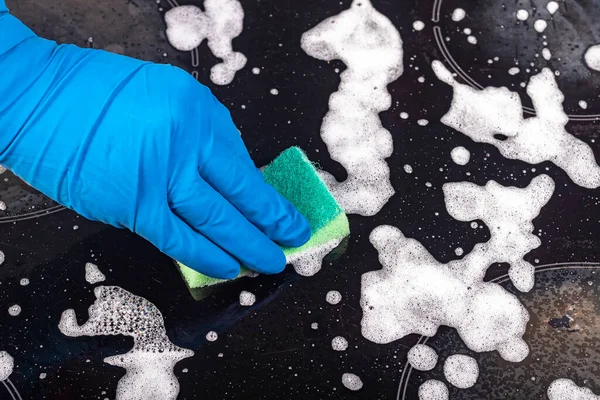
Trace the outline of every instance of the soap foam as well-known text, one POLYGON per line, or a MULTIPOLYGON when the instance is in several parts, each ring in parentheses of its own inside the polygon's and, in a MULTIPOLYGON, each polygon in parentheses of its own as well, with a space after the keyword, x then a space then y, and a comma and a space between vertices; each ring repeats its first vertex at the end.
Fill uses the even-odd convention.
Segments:
POLYGON ((0 381, 4 381, 9 378, 13 371, 14 365, 14 359, 10 354, 5 351, 0 351, 0 381))
POLYGON ((534 165, 548 160, 565 171, 575 184, 587 188, 600 188, 600 168, 596 163, 592 149, 585 143, 566 131, 565 126, 569 119, 562 107, 564 96, 557 86, 554 75, 549 68, 544 68, 542 72, 532 77, 527 87, 527 93, 531 97, 536 113, 535 117, 524 119, 521 101, 518 94, 505 88, 488 87, 483 90, 477 90, 467 85, 458 83, 440 61, 434 61, 431 66, 438 78, 452 87, 454 92, 451 108, 441 119, 442 123, 468 136, 476 142, 488 143, 496 146, 504 157, 524 161, 534 165), (507 140, 501 140, 494 136, 498 134, 504 135, 507 140))
POLYGON ((551 58, 551 53, 549 49, 547 48, 543 48, 542 51, 542 57, 546 60, 550 60, 551 58))
POLYGON ((125 354, 108 357, 103 360, 108 364, 125 368, 126 372, 117 385, 116 400, 138 400, 159 399, 175 400, 179 392, 179 384, 173 372, 176 363, 194 355, 193 351, 175 346, 167 336, 162 315, 154 304, 117 286, 98 286, 93 290, 97 300, 88 308, 89 320, 81 326, 77 324, 75 312, 72 308, 63 312, 58 326, 60 331, 67 336, 74 337, 83 336, 124 335, 133 337, 134 347, 125 354))
POLYGON ((597 45, 590 46, 586 51, 584 55, 584 60, 587 66, 591 69, 596 71, 600 71, 600 44, 595 44, 597 45))
POLYGON ((465 18, 466 14, 465 10, 461 8, 457 8, 453 11, 452 15, 452 19, 454 22, 458 22, 465 18))
POLYGON ((8 310, 9 315, 14 316, 18 316, 21 312, 21 308, 19 305, 15 304, 15 305, 10 306, 8 310))
POLYGON ((413 29, 416 31, 421 31, 425 26, 424 22, 418 20, 413 23, 413 29))
POLYGON ((555 1, 551 1, 549 2, 548 2, 546 7, 548 11, 551 15, 555 13, 559 8, 559 4, 555 1))
POLYGON ((355 391, 362 389, 363 385, 363 383, 360 378, 356 375, 351 373, 344 373, 342 376, 342 384, 347 388, 350 390, 355 391))
POLYGON ((224 60, 212 67, 210 76, 213 83, 220 85, 226 85, 232 82, 236 73, 246 65, 247 59, 242 53, 233 51, 232 40, 241 34, 243 27, 244 12, 239 0, 204 0, 204 12, 198 7, 189 5, 174 7, 165 14, 165 20, 167 27, 166 34, 169 41, 176 49, 183 51, 190 51, 199 46, 203 40, 208 39, 208 46, 215 57, 224 60))
POLYGON ((341 301, 342 297, 341 293, 338 291, 329 291, 326 295, 326 301, 330 304, 335 305, 339 303, 341 301))
POLYGON ((410 349, 407 355, 408 361, 412 367, 420 371, 428 371, 433 369, 436 365, 438 361, 438 356, 434 349, 426 345, 422 344, 417 344, 410 349))
POLYGON ((100 270, 97 265, 90 262, 89 262, 85 264, 85 279, 88 283, 93 284, 94 284, 101 282, 106 280, 105 276, 100 270))
POLYGON ((547 391, 548 399, 551 400, 600 400, 600 396, 596 395, 588 388, 578 386, 571 379, 557 379, 552 382, 547 391))
POLYGON ((251 306, 255 303, 256 299, 256 297, 253 293, 246 291, 242 291, 239 296, 239 299, 240 305, 245 306, 251 306))
POLYGON ((418 391, 419 400, 449 400, 449 391, 446 385, 442 382, 434 379, 430 379, 421 384, 418 391))
POLYGON ((322 245, 301 252, 295 253, 286 258, 287 264, 291 264, 299 275, 306 276, 312 276, 320 270, 322 266, 323 259, 342 242, 343 238, 333 240, 329 241, 322 245))
POLYGON ((547 27, 547 23, 546 21, 542 19, 539 19, 534 22, 534 28, 538 33, 542 33, 547 27))
POLYGON ((523 21, 527 20, 529 16, 529 12, 523 9, 519 9, 516 13, 516 18, 521 21, 523 21))
POLYGON ((329 100, 329 110, 323 120, 320 134, 327 147, 331 158, 343 165, 349 175, 345 181, 337 182, 333 176, 325 172, 321 175, 346 213, 374 216, 387 202, 394 193, 390 180, 390 171, 385 159, 391 156, 394 147, 391 133, 383 127, 378 114, 390 108, 391 96, 386 87, 403 74, 403 58, 402 41, 400 35, 390 20, 376 10, 368 0, 354 0, 349 9, 325 20, 302 35, 301 47, 310 56, 324 61, 341 60, 348 68, 340 74, 341 80, 338 91, 332 94, 329 100))
POLYGON ((443 184, 446 206, 451 216, 461 221, 482 220, 490 230, 489 242, 477 244, 470 253, 463 258, 446 264, 439 263, 418 241, 404 237, 400 230, 391 226, 379 226, 370 234, 370 240, 378 252, 383 269, 362 274, 360 303, 363 311, 362 335, 375 343, 388 343, 414 333, 433 337, 440 325, 454 327, 469 348, 477 352, 497 350, 504 359, 513 362, 521 362, 530 351, 522 338, 525 331, 529 315, 518 299, 496 283, 483 281, 487 269, 494 263, 506 262, 511 265, 509 274, 517 289, 526 290, 532 288, 534 268, 521 257, 540 245, 540 240, 533 233, 533 220, 553 193, 554 183, 548 176, 542 175, 533 179, 530 185, 523 189, 502 186, 492 180, 482 187, 466 182, 443 184))
POLYGON ((340 336, 337 336, 332 339, 331 345, 333 350, 338 351, 343 351, 347 350, 348 346, 348 342, 347 341, 344 337, 340 336))
POLYGON ((467 149, 462 146, 454 147, 451 151, 451 157, 454 162, 459 165, 463 166, 467 164, 469 162, 470 158, 470 153, 467 149))
POLYGON ((444 364, 443 369, 444 375, 448 382, 454 386, 463 389, 471 388, 477 381, 479 374, 479 369, 476 360, 470 356, 457 354, 459 355, 452 355, 447 358, 444 364))
POLYGON ((514 67, 510 68, 508 72, 509 74, 514 76, 515 75, 519 73, 520 71, 521 70, 517 67, 514 67))

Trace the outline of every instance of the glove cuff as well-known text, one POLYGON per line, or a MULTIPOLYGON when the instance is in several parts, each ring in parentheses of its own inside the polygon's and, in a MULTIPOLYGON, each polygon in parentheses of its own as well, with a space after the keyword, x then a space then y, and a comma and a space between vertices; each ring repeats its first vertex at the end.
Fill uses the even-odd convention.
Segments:
POLYGON ((13 48, 28 38, 36 37, 35 33, 20 21, 16 18, 9 14, 0 14, 0 57, 6 52, 13 48))

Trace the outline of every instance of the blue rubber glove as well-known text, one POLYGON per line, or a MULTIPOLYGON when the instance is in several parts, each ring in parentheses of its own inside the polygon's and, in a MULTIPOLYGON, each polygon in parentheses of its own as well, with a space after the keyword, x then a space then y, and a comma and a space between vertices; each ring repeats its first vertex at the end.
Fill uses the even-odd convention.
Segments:
POLYGON ((186 72, 169 65, 159 65, 97 50, 57 44, 39 37, 8 13, 4 0, 0 0, 0 162, 43 193, 87 218, 130 229, 150 241, 166 254, 203 273, 217 278, 233 278, 239 273, 239 262, 260 273, 278 273, 285 267, 285 256, 276 244, 295 247, 305 243, 311 234, 308 222, 284 199, 263 181, 262 175, 254 165, 227 110, 209 91, 186 72))

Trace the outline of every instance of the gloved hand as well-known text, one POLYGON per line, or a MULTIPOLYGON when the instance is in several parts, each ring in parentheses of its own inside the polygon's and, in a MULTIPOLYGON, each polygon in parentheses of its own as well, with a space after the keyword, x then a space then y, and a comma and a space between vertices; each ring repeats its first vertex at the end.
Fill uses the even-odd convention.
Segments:
POLYGON ((220 278, 231 278, 239 274, 239 262, 260 273, 278 273, 285 267, 285 256, 276 244, 296 247, 309 240, 310 230, 307 221, 266 183, 250 158, 227 109, 203 86, 185 72, 169 65, 159 65, 101 51, 58 44, 38 37, 6 11, 4 0, 0 0, 0 162, 43 193, 87 218, 130 229, 150 241, 166 254, 205 274, 220 278))

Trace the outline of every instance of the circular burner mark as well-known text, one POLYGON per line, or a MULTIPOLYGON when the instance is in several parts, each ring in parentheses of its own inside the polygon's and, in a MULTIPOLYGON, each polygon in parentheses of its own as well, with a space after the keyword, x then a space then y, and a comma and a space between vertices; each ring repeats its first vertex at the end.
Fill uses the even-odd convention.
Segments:
MULTIPOLYGON (((563 262, 561 263, 556 263, 540 265, 535 268, 535 272, 536 274, 549 271, 558 270, 583 269, 600 269, 600 262, 563 262)), ((396 400, 410 400, 406 397, 408 388, 410 383, 410 379, 413 369, 409 362, 407 360, 403 367, 396 398, 396 400)), ((505 274, 489 281, 490 282, 500 284, 510 282, 509 274, 505 274)), ((427 344, 427 342, 434 338, 426 336, 421 336, 415 344, 427 344)))
MULTIPOLYGON (((433 27, 434 36, 439 49, 452 70, 470 86, 476 89, 483 90, 485 87, 480 84, 461 68, 457 61, 452 56, 444 41, 442 29, 438 24, 433 27)), ((570 121, 595 121, 600 120, 600 114, 567 114, 570 121)), ((440 22, 440 16, 443 0, 435 0, 433 5, 432 14, 432 20, 435 24, 440 22)), ((534 109, 526 106, 522 106, 523 112, 526 114, 534 116, 536 114, 534 109)))
POLYGON ((23 400, 20 394, 15 386, 10 379, 6 379, 6 380, 2 382, 4 386, 10 395, 13 400, 23 400))

